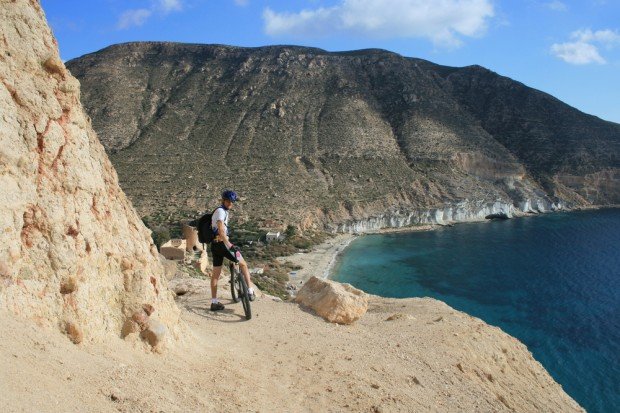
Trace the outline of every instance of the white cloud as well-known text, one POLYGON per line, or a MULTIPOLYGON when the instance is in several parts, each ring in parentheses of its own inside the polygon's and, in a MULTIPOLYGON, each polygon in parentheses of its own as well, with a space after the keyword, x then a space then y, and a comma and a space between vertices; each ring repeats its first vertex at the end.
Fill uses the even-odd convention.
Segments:
POLYGON ((153 11, 146 9, 135 9, 131 10, 126 10, 119 18, 117 25, 117 29, 125 29, 129 28, 133 26, 142 26, 151 15, 153 11))
POLYGON ((607 63, 605 58, 599 53, 599 46, 602 46, 609 50, 620 44, 620 34, 616 31, 610 29, 594 31, 590 29, 574 31, 569 38, 573 41, 562 43, 556 43, 551 46, 551 52, 557 57, 571 64, 582 65, 594 63, 603 64, 607 63))
POLYGON ((168 13, 174 11, 178 11, 182 10, 182 5, 180 0, 159 0, 158 3, 159 8, 165 13, 168 13))
POLYGON ((248 5, 249 1, 250 0, 234 0, 235 4, 239 6, 244 6, 248 5))
POLYGON ((550 2, 546 2, 544 5, 548 8, 554 11, 558 11, 563 12, 568 10, 568 8, 566 4, 558 0, 555 0, 550 2))
POLYGON ((392 38, 396 37, 415 38, 426 38, 432 40, 435 44, 447 46, 457 46, 462 43, 461 36, 474 37, 483 35, 486 30, 488 20, 495 15, 492 0, 438 0, 434 2, 423 0, 392 0, 387 6, 384 0, 343 0, 334 7, 305 10, 295 13, 279 13, 267 8, 263 14, 265 32, 271 36, 290 35, 299 37, 318 36, 326 36, 339 33, 347 33, 360 34, 377 38, 392 38))
POLYGON ((617 31, 613 31, 609 29, 596 31, 594 32, 589 29, 584 30, 580 30, 576 31, 571 34, 571 38, 583 42, 597 42, 601 43, 606 46, 613 46, 620 43, 620 35, 617 31))
POLYGON ((554 55, 559 58, 570 64, 583 65, 593 63, 605 64, 606 62, 604 58, 599 53, 597 47, 591 44, 583 42, 575 42, 571 43, 553 44, 551 50, 554 55))
POLYGON ((117 29, 127 29, 131 27, 140 26, 144 25, 149 18, 156 12, 166 15, 172 12, 181 11, 183 7, 182 0, 154 0, 149 8, 133 9, 124 11, 119 18, 117 24, 117 29))

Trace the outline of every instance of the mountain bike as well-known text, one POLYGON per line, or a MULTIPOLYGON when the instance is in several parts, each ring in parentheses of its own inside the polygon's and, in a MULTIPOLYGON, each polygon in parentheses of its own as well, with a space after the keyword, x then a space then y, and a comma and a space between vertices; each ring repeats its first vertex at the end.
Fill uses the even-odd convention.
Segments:
MULTIPOLYGON (((230 279, 232 299, 236 303, 240 301, 242 302, 243 309, 245 314, 246 320, 251 320, 251 311, 248 286, 244 276, 241 273, 238 262, 230 261, 229 267, 230 271, 230 279)), ((235 248, 230 251, 236 256, 240 252, 235 248)))

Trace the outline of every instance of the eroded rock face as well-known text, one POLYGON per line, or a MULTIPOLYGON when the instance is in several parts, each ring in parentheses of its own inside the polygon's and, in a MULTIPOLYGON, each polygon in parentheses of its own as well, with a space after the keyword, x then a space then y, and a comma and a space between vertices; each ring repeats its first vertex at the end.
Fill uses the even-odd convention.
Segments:
POLYGON ((168 290, 162 284, 163 270, 148 232, 118 184, 118 179, 80 104, 80 84, 65 68, 58 54, 57 45, 38 2, 22 0, 12 1, 1 0, 0 8, 0 189, 0 309, 38 320, 41 324, 55 325, 67 333, 74 342, 103 339, 110 335, 118 336, 126 318, 145 304, 150 304, 163 324, 174 330, 178 321, 178 311, 168 290))
POLYGON ((353 287, 349 284, 342 284, 332 281, 311 277, 301 289, 296 297, 295 301, 300 304, 313 310, 320 316, 330 322, 341 324, 350 324, 357 320, 366 313, 368 305, 368 299, 367 294, 360 290, 353 287))

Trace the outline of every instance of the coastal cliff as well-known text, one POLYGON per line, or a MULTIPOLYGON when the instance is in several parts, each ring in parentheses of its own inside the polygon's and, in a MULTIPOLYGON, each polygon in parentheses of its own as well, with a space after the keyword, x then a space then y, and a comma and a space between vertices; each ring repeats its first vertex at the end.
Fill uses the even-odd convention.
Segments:
POLYGON ((327 226, 332 232, 363 233, 390 228, 400 228, 431 224, 440 225, 449 225, 455 223, 483 221, 494 217, 509 218, 525 215, 564 210, 566 209, 562 202, 554 203, 546 199, 540 199, 532 200, 528 199, 521 202, 517 206, 499 201, 489 203, 464 201, 457 204, 441 208, 410 211, 402 210, 392 210, 380 215, 366 218, 345 221, 335 226, 327 226))

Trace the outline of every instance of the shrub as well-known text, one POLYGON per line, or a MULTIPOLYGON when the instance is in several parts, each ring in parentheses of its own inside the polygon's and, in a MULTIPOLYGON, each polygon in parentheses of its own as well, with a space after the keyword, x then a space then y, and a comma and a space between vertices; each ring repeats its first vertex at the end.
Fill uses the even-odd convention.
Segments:
POLYGON ((151 235, 154 243, 159 251, 160 247, 165 243, 171 239, 170 233, 167 228, 163 227, 157 227, 152 230, 152 231, 151 235))

